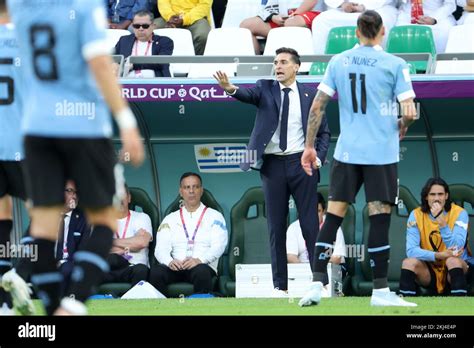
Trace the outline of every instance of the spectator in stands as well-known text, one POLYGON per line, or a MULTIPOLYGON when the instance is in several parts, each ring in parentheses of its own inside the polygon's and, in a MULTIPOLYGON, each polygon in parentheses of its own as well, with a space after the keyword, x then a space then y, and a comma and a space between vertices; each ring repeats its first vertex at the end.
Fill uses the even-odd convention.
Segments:
MULTIPOLYGON (((309 263, 309 259, 305 241, 303 237, 299 221, 298 219, 289 226, 287 233, 287 240, 286 242, 288 263, 309 263)), ((337 234, 334 248, 329 262, 336 264, 344 263, 346 255, 344 236, 341 228, 338 228, 337 234)), ((321 229, 325 219, 326 207, 326 203, 324 198, 321 193, 317 192, 318 200, 318 204, 317 208, 319 221, 319 229, 321 229)))
POLYGON ((428 26, 432 29, 437 53, 444 53, 449 35, 450 28, 456 25, 456 21, 452 13, 456 10, 456 5, 455 0, 402 0, 400 7, 399 14, 396 26, 405 25, 416 24, 428 26), (418 13, 414 12, 417 8, 413 6, 421 6, 422 10, 418 13))
POLYGON ((469 218, 466 210, 451 202, 449 188, 446 182, 440 178, 430 178, 426 183, 421 192, 421 206, 410 213, 407 225, 406 251, 408 258, 403 260, 400 279, 400 293, 407 296, 415 296, 417 292, 417 284, 427 289, 434 294, 466 295, 467 291, 466 276, 469 269, 472 273, 474 266, 474 259, 467 243, 468 237, 468 226, 469 218))
POLYGON ((144 10, 148 10, 148 0, 107 0, 107 9, 110 29, 121 29, 128 30, 132 22, 134 14, 139 11, 144 10))
POLYGON ((306 27, 311 29, 312 22, 314 19, 320 12, 316 11, 315 8, 317 6, 318 0, 291 0, 289 3, 277 0, 269 0, 262 8, 261 12, 258 16, 248 18, 242 21, 239 27, 248 29, 252 32, 254 48, 257 55, 261 53, 260 46, 256 36, 267 38, 270 29, 285 26, 289 26, 306 27))
POLYGON ((456 0, 457 6, 458 6, 463 8, 464 10, 461 17, 456 24, 461 25, 467 23, 474 23, 474 0, 456 0), (469 16, 469 21, 468 19, 469 16))
POLYGON ((131 195, 128 186, 125 185, 126 194, 121 203, 118 222, 118 230, 116 231, 112 249, 108 259, 110 270, 104 277, 104 282, 128 282, 133 286, 142 280, 148 279, 149 268, 148 245, 152 238, 152 227, 150 218, 146 213, 133 211, 128 208, 131 200, 131 195))
POLYGON ((196 55, 203 55, 208 35, 211 29, 210 23, 210 19, 212 0, 158 0, 158 9, 162 17, 155 19, 155 24, 157 28, 181 28, 188 29, 192 35, 196 55))
POLYGON ((65 279, 69 277, 73 268, 73 254, 80 249, 83 242, 89 238, 91 232, 91 228, 87 223, 84 213, 77 207, 79 200, 77 191, 74 182, 70 180, 68 180, 65 187, 65 202, 63 214, 61 216, 58 239, 56 244, 55 257, 58 262, 58 266, 65 279))
POLYGON ((167 294, 167 284, 183 281, 193 283, 195 293, 210 293, 212 289, 212 278, 216 275, 218 262, 226 247, 228 239, 228 234, 224 217, 217 211, 204 205, 201 201, 203 190, 201 177, 195 173, 188 172, 181 175, 179 192, 183 200, 183 207, 165 217, 158 230, 156 237, 156 243, 155 256, 160 264, 152 267, 150 274, 150 282, 163 294, 167 294))
POLYGON ((382 18, 386 32, 389 33, 391 28, 395 25, 397 19, 398 11, 396 7, 397 0, 382 0, 378 1, 368 0, 359 0, 356 2, 351 2, 343 0, 324 0, 328 9, 316 17, 313 23, 313 33, 315 54, 324 54, 328 35, 331 29, 335 27, 346 26, 356 26, 359 15, 366 10, 375 10, 382 18))
MULTIPOLYGON (((135 56, 170 55, 172 55, 174 47, 173 41, 169 38, 165 36, 160 36, 153 34, 154 26, 153 21, 154 17, 152 13, 148 11, 139 11, 134 16, 132 25, 134 33, 130 35, 121 37, 115 47, 115 54, 124 55, 124 57, 135 56)), ((130 77, 171 77, 169 68, 169 64, 161 64, 133 65, 126 63, 125 66, 126 72, 124 75, 130 77)))

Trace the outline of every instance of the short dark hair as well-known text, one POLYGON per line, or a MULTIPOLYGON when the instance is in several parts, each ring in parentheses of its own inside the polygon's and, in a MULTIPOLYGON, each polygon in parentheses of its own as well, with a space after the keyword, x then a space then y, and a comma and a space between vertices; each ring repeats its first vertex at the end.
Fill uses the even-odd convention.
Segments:
POLYGON ((326 208, 326 202, 323 195, 319 192, 317 192, 318 204, 319 205, 320 203, 324 211, 326 208))
POLYGON ((427 198, 432 186, 439 185, 443 187, 445 191, 448 195, 448 198, 445 203, 444 210, 448 213, 451 209, 451 205, 452 203, 448 184, 440 177, 436 177, 428 179, 421 191, 421 210, 425 213, 429 213, 430 209, 427 198))
POLYGON ((286 47, 282 47, 276 50, 276 55, 283 53, 287 53, 291 55, 291 60, 292 58, 293 62, 299 65, 301 65, 301 62, 300 57, 297 51, 294 49, 286 47))
POLYGON ((0 10, 1 12, 5 12, 6 10, 6 0, 0 0, 0 10))
POLYGON ((199 180, 202 186, 202 179, 200 175, 194 172, 186 172, 183 174, 182 175, 180 179, 180 187, 181 185, 183 180, 188 177, 193 176, 197 177, 199 180))
POLYGON ((151 11, 145 10, 141 10, 134 13, 133 19, 136 16, 141 16, 139 17, 149 16, 150 19, 153 24, 154 19, 154 15, 151 11))
POLYGON ((357 22, 357 26, 363 36, 369 39, 374 39, 378 34, 381 29, 383 22, 381 16, 377 12, 372 10, 369 10, 362 13, 358 18, 357 22))

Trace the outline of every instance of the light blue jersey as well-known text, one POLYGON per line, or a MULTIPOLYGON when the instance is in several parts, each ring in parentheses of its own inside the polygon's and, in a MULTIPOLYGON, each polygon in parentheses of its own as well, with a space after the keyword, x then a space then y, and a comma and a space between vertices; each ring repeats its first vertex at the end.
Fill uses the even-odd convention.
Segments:
POLYGON ((18 47, 18 43, 15 36, 14 29, 11 23, 6 25, 0 25, 0 161, 18 161, 23 159, 22 137, 20 131, 21 125, 22 105, 21 94, 19 93, 22 83, 20 71, 20 61, 18 47))
POLYGON ((110 137, 112 133, 112 126, 109 112, 86 62, 96 57, 110 53, 106 40, 106 28, 107 24, 104 4, 103 0, 8 0, 10 14, 15 25, 20 47, 20 54, 23 65, 25 81, 28 85, 24 95, 24 119, 22 127, 25 134, 43 137, 78 138, 93 138, 110 137))
POLYGON ((342 53, 332 58, 325 75, 317 89, 331 96, 338 92, 341 131, 337 143, 334 156, 338 161, 353 164, 362 164, 383 165, 399 162, 399 133, 397 121, 397 109, 396 98, 400 101, 415 97, 409 74, 409 69, 405 61, 393 55, 387 53, 379 46, 359 46, 342 53))

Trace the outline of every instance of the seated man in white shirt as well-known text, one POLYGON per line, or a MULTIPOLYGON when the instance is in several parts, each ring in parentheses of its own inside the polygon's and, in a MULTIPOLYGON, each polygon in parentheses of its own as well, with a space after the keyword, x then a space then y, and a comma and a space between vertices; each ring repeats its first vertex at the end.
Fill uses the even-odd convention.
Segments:
MULTIPOLYGON (((366 10, 374 10, 379 13, 383 20, 383 24, 388 35, 391 29, 395 24, 397 19, 398 13, 396 6, 398 1, 394 0, 359 0, 355 1, 347 0, 324 0, 328 10, 323 12, 315 18, 312 24, 314 47, 314 54, 324 54, 328 35, 331 29, 335 27, 346 26, 356 26, 359 15, 366 10)), ((384 43, 388 36, 387 34, 384 39, 384 43)))
MULTIPOLYGON (((287 257, 288 263, 309 263, 308 253, 299 222, 298 219, 289 226, 287 233, 287 241, 286 245, 287 249, 287 257)), ((337 231, 336 239, 333 253, 330 258, 330 262, 336 264, 340 264, 344 263, 346 255, 346 250, 343 232, 340 227, 337 231)), ((318 214, 320 225, 319 230, 321 230, 325 217, 326 207, 326 203, 322 194, 318 192, 318 214)))
POLYGON ((126 194, 121 203, 119 214, 118 225, 118 229, 115 233, 115 237, 112 249, 108 259, 110 270, 104 277, 104 283, 115 282, 128 282, 133 286, 142 280, 147 280, 149 271, 148 247, 152 237, 152 226, 150 217, 146 213, 133 211, 129 209, 131 198, 129 187, 125 185, 126 194))
POLYGON ((202 179, 198 174, 189 172, 181 175, 179 192, 183 200, 183 207, 165 217, 160 226, 156 235, 156 243, 155 256, 160 264, 151 268, 149 282, 166 296, 168 284, 182 281, 192 283, 194 287, 194 293, 212 293, 212 279, 217 273, 217 267, 219 258, 223 253, 226 247, 228 239, 228 234, 224 217, 217 211, 204 205, 201 201, 203 192, 202 179))
POLYGON ((452 13, 456 10, 456 0, 423 0, 422 2, 419 0, 401 0, 400 11, 396 26, 415 24, 427 26, 431 28, 433 33, 437 53, 444 53, 451 28, 456 25, 456 21, 452 13), (420 1, 422 4, 422 11, 421 15, 415 16, 415 12, 412 19, 412 6, 416 5, 416 1, 420 1))

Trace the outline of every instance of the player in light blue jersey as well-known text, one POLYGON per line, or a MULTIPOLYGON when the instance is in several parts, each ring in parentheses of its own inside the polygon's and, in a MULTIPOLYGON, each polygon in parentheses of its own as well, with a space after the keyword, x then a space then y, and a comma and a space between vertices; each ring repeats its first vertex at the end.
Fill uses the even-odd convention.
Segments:
MULTIPOLYGON (((26 200, 26 195, 21 166, 23 157, 22 141, 20 131, 22 108, 21 94, 19 92, 22 88, 22 80, 20 72, 21 63, 18 50, 18 43, 15 37, 14 28, 6 11, 5 0, 0 0, 0 7, 0 247, 4 250, 11 250, 11 242, 10 235, 13 224, 12 203, 11 196, 26 200)), ((1 253, 0 258, 0 315, 13 314, 12 301, 21 314, 34 314, 34 306, 30 298, 29 289, 25 282, 14 272, 9 272, 12 266, 10 253, 1 253), (15 281, 15 286, 11 287, 11 280, 15 281)))
POLYGON ((312 169, 316 167, 316 151, 313 146, 315 137, 329 101, 337 90, 338 94, 341 132, 339 136, 331 169, 328 211, 325 223, 317 238, 313 268, 313 282, 309 290, 299 303, 302 307, 320 303, 322 287, 327 283, 327 265, 337 231, 343 220, 349 203, 354 203, 356 195, 363 183, 368 204, 370 225, 368 247, 373 276, 373 291, 371 301, 372 306, 416 306, 416 304, 405 301, 389 290, 387 278, 390 245, 388 239, 388 234, 390 223, 391 205, 396 203, 398 190, 397 167, 399 147, 399 139, 404 136, 409 125, 415 121, 417 115, 413 100, 415 96, 412 86, 407 65, 403 60, 387 53, 380 47, 385 31, 380 15, 374 11, 366 11, 359 16, 356 33, 361 45, 337 55, 329 63, 327 72, 320 84, 310 112, 305 149, 300 162, 308 175, 312 175, 312 169), (398 119, 396 99, 400 102, 402 118, 398 119))
POLYGON ((7 0, 9 11, 16 28, 24 77, 28 84, 23 96, 25 100, 23 128, 25 152, 25 178, 28 198, 31 202, 31 232, 38 257, 38 261, 25 260, 32 273, 31 280, 44 304, 47 314, 86 314, 84 303, 107 269, 106 259, 112 244, 113 233, 116 229, 116 217, 112 202, 115 194, 124 190, 120 171, 116 164, 116 156, 111 140, 112 126, 107 103, 119 126, 123 149, 133 164, 139 165, 144 159, 143 147, 134 115, 122 97, 112 70, 112 64, 106 40, 106 16, 103 0, 7 0), (86 212, 89 224, 94 226, 94 232, 82 250, 75 254, 75 264, 64 299, 60 300, 60 287, 63 277, 57 270, 53 252, 58 233, 58 220, 64 204, 64 188, 67 180, 73 180, 81 194, 81 200, 86 212))

